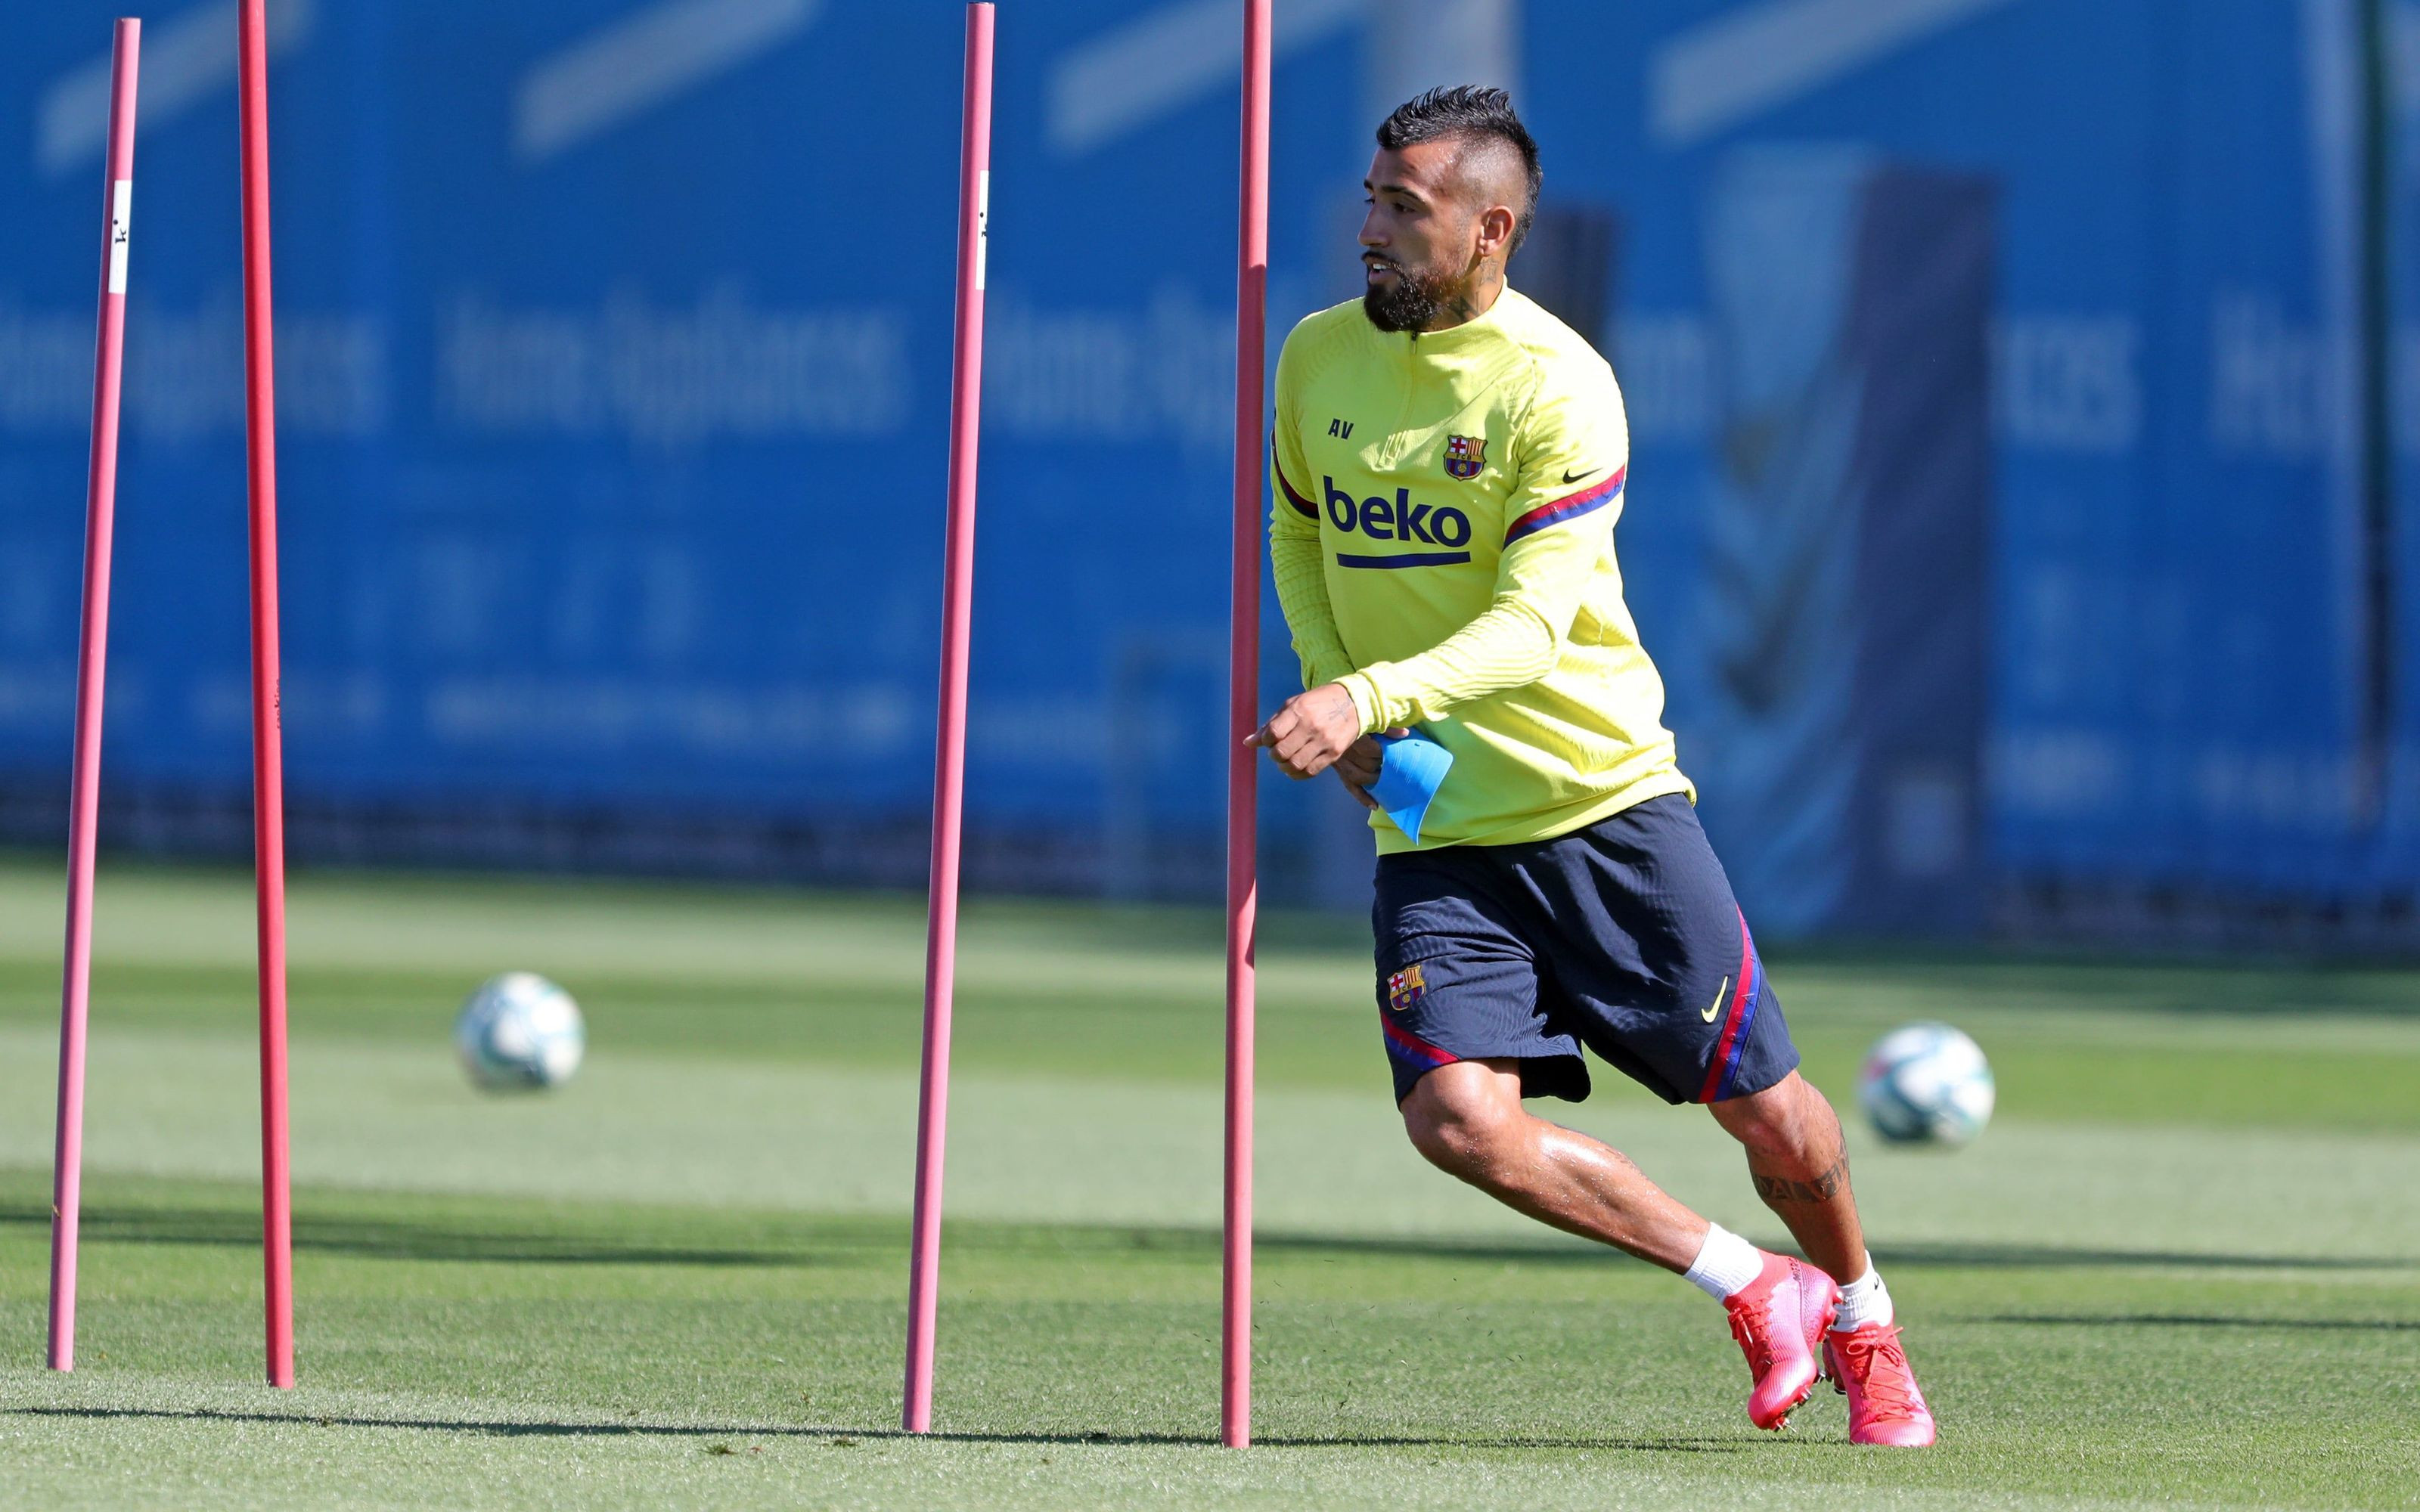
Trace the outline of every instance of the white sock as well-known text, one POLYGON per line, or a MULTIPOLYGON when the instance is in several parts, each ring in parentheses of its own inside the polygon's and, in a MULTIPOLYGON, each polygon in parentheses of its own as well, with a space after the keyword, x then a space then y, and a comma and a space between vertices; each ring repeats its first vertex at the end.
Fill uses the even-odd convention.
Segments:
POLYGON ((1699 1253, 1685 1274, 1686 1279, 1718 1300, 1727 1299, 1755 1281, 1763 1269, 1763 1257, 1753 1244, 1717 1225, 1711 1225, 1699 1253))
POLYGON ((1869 1324, 1887 1326, 1893 1322, 1895 1315, 1892 1301, 1883 1279, 1868 1256, 1863 1276, 1841 1287, 1841 1300, 1834 1327, 1835 1331, 1845 1332, 1869 1324))

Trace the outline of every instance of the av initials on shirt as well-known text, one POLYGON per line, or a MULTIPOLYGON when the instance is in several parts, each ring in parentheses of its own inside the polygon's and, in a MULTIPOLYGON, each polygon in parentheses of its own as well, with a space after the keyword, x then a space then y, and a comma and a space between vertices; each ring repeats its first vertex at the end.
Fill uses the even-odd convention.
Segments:
POLYGON ((1350 439, 1354 428, 1353 423, 1338 418, 1332 418, 1327 433, 1328 437, 1340 439, 1350 439))

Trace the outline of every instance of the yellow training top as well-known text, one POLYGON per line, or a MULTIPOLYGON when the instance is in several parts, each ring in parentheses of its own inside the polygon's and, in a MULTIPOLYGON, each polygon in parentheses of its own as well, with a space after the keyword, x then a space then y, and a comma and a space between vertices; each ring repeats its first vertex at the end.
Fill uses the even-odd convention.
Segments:
MULTIPOLYGON (((1677 767, 1673 738, 1662 723, 1664 689, 1626 609, 1612 541, 1629 461, 1623 404, 1609 367, 1586 341, 1532 301, 1507 286, 1486 315, 1443 332, 1387 333, 1370 325, 1357 300, 1308 316, 1287 337, 1278 367, 1271 547, 1278 590, 1307 687, 1340 681, 1359 709, 1363 733, 1419 725, 1456 760, 1423 824, 1420 848, 1527 841, 1569 833, 1658 795, 1695 792, 1677 767)), ((1415 848, 1387 819, 1372 815, 1381 853, 1415 848)))

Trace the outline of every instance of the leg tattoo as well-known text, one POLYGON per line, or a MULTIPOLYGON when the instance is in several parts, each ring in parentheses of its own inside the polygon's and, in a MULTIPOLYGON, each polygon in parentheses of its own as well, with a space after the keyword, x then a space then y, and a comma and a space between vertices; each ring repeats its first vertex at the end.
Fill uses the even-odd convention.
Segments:
POLYGON ((1849 1162, 1844 1152, 1829 1168, 1807 1181, 1779 1176, 1768 1176, 1751 1169, 1751 1179, 1759 1196, 1770 1206, 1794 1201, 1818 1203, 1830 1200, 1849 1186, 1849 1162))

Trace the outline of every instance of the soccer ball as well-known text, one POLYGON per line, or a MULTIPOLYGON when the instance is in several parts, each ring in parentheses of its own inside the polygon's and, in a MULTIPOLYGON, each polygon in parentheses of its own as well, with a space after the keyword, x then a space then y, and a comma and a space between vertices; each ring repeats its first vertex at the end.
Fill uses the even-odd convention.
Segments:
POLYGON ((556 1087, 568 1080, 580 1065, 584 1050, 584 1025, 578 1005, 563 988, 534 973, 511 972, 488 980, 469 996, 456 1023, 455 1045, 466 1070, 475 1084, 491 1089, 556 1087))
POLYGON ((1866 1058, 1859 1078, 1858 1100, 1876 1131, 1887 1141, 1961 1146, 1977 1137, 1990 1119, 1995 1101, 1994 1079, 1981 1050, 1969 1036, 1943 1023, 1920 1023, 1896 1029, 1876 1042, 1866 1058))

